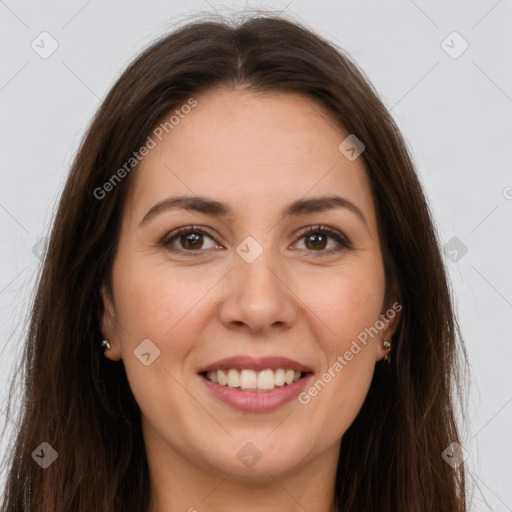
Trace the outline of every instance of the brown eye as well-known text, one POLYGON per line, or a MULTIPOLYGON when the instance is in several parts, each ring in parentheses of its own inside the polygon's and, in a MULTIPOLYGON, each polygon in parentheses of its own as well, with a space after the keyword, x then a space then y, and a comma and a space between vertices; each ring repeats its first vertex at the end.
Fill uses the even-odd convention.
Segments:
MULTIPOLYGON (((193 226, 188 226, 177 230, 167 234, 161 242, 163 246, 173 253, 178 253, 190 255, 200 255, 202 250, 214 248, 222 249, 222 246, 217 245, 212 235, 201 228, 193 226), (208 240, 210 240, 210 244, 208 247, 208 240)), ((327 226, 312 226, 303 230, 299 237, 300 240, 304 239, 305 250, 313 253, 317 256, 327 255, 339 252, 345 249, 351 249, 352 246, 349 240, 339 232, 327 226), (335 242, 333 247, 328 247, 331 240, 335 242)))
POLYGON ((193 232, 188 234, 180 235, 178 239, 182 247, 186 249, 201 249, 203 242, 200 238, 204 235, 193 232))
POLYGON ((218 247, 210 234, 209 234, 204 230, 193 226, 189 226, 170 233, 163 238, 162 243, 167 249, 173 252, 194 252, 216 247, 218 247), (211 240, 210 246, 205 242, 205 238, 211 240))
POLYGON ((327 244, 328 237, 324 234, 316 233, 312 233, 305 237, 306 241, 306 245, 308 249, 313 250, 320 249, 320 250, 325 248, 327 244))
POLYGON ((301 240, 304 239, 305 250, 312 252, 319 253, 318 256, 329 255, 345 249, 351 249, 352 246, 348 239, 339 232, 327 226, 312 226, 302 231, 299 236, 301 240), (334 248, 332 247, 328 248, 329 240, 334 240, 334 248))

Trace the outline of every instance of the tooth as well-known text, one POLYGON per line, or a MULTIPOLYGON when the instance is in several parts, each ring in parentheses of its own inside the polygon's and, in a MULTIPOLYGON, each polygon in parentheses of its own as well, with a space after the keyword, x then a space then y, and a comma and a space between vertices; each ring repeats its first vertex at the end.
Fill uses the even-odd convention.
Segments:
POLYGON ((240 385, 241 389, 255 389, 257 386, 257 376, 255 371, 251 370, 243 369, 240 374, 240 385))
POLYGON ((235 369, 229 369, 227 376, 227 385, 231 388, 236 388, 240 386, 240 379, 238 371, 235 369))
POLYGON ((274 373, 272 369, 268 369, 258 373, 257 380, 257 385, 258 389, 265 390, 269 390, 274 389, 274 373))
POLYGON ((280 387, 284 386, 285 382, 285 370, 283 369, 277 369, 275 372, 274 383, 275 381, 275 386, 280 386, 280 387))
POLYGON ((239 388, 242 390, 269 390, 286 385, 290 385, 299 380, 301 376, 301 372, 290 369, 275 369, 277 370, 268 369, 258 372, 248 369, 231 369, 212 371, 206 373, 209 380, 222 386, 228 386, 231 388, 239 388))
POLYGON ((220 385, 225 386, 227 383, 227 377, 225 373, 221 370, 217 370, 217 374, 218 382, 220 385))

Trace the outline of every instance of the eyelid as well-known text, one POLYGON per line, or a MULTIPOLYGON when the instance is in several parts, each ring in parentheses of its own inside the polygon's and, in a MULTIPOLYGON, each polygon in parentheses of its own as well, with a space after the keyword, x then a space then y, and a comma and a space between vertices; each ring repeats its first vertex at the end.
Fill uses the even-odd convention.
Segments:
POLYGON ((200 254, 205 250, 200 249, 195 251, 187 251, 183 249, 175 249, 170 247, 171 241, 175 238, 181 235, 189 233, 200 233, 209 236, 214 242, 218 244, 215 235, 212 234, 208 228, 202 226, 192 225, 188 225, 176 229, 169 232, 162 238, 160 243, 167 249, 172 252, 189 253, 193 253, 200 254))
MULTIPOLYGON (((301 251, 306 251, 310 253, 319 253, 314 256, 321 257, 325 255, 334 254, 344 250, 349 250, 353 248, 351 241, 340 231, 327 225, 312 225, 301 229, 295 236, 296 240, 294 244, 309 233, 324 233, 329 237, 335 239, 341 247, 337 249, 314 251, 313 250, 301 249, 301 251)), ((162 238, 161 243, 166 249, 174 253, 179 253, 193 256, 202 254, 210 249, 187 250, 183 249, 175 249, 170 247, 171 241, 178 236, 189 233, 200 233, 209 237, 217 244, 216 236, 211 233, 209 228, 195 225, 188 225, 174 230, 168 233, 162 238)))
MULTIPOLYGON (((326 225, 314 225, 303 228, 299 231, 297 235, 298 239, 302 238, 310 233, 325 233, 331 238, 335 239, 344 249, 348 250, 353 249, 353 245, 351 241, 339 230, 326 225)), ((314 253, 319 253, 316 255, 320 256, 337 253, 342 249, 333 249, 326 251, 308 251, 314 253)))

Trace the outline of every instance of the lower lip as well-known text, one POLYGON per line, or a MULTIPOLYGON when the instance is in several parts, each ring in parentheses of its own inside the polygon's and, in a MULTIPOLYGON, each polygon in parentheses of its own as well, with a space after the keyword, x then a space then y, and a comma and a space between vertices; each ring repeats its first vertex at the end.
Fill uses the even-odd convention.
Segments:
POLYGON ((282 387, 267 391, 257 392, 240 391, 239 389, 226 386, 222 386, 214 383, 202 375, 199 375, 208 388, 218 399, 237 410, 248 412, 267 412, 275 410, 281 407, 295 398, 302 392, 312 374, 307 375, 290 385, 286 385, 282 387))

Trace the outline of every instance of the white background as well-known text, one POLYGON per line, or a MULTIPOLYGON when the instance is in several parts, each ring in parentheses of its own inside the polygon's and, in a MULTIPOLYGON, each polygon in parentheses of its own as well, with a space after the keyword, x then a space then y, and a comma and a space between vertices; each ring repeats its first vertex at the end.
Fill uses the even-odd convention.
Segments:
MULTIPOLYGON (((512 274, 511 270, 512 170, 512 0, 434 2, 405 0, 378 1, 288 0, 247 4, 250 9, 286 10, 287 15, 305 24, 348 52, 365 72, 392 113, 407 140, 431 204, 443 245, 455 236, 469 249, 457 262, 448 261, 461 325, 471 364, 470 426, 464 437, 470 465, 469 483, 473 488, 473 510, 512 511, 512 433, 512 340, 512 274), (455 30, 470 46, 456 59, 447 54, 441 44, 455 30)), ((183 1, 127 1, 73 0, 68 2, 0 0, 0 131, 1 156, 0 197, 0 407, 3 413, 14 361, 21 353, 27 311, 40 259, 33 252, 34 245, 48 234, 54 208, 79 142, 95 110, 117 77, 141 49, 157 37, 198 12, 234 12, 244 8, 245 2, 183 1), (44 60, 30 46, 44 30, 59 43, 56 51, 44 60)), ((458 53, 464 42, 451 35, 445 43, 458 53)))

